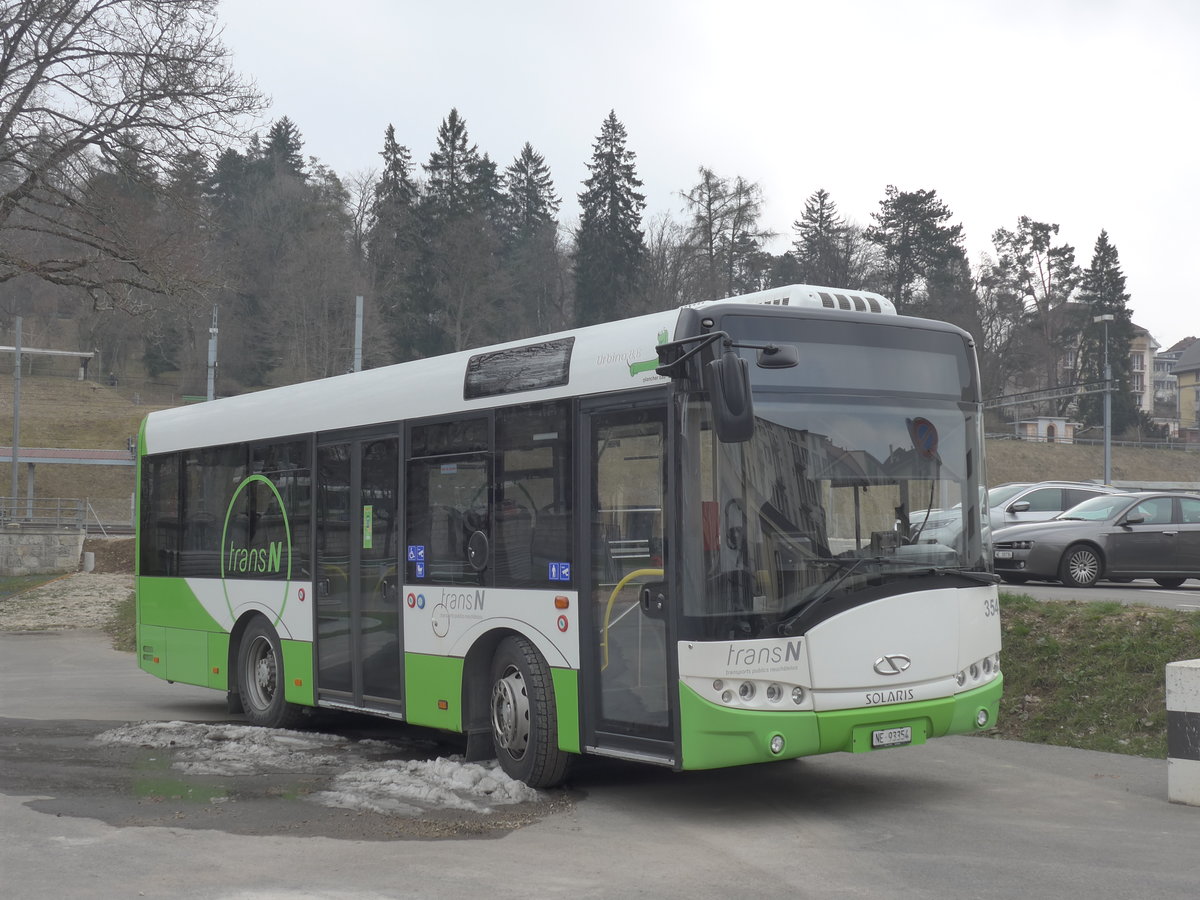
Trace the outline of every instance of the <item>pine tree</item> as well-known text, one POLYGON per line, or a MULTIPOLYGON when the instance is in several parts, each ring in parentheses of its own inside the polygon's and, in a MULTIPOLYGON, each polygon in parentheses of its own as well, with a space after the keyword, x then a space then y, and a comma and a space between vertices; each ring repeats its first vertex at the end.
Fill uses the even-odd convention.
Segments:
POLYGON ((801 219, 795 221, 792 226, 796 236, 793 242, 793 249, 801 280, 809 284, 839 287, 850 287, 848 250, 846 245, 847 225, 827 191, 822 188, 817 190, 807 199, 801 219))
POLYGON ((555 191, 549 168, 544 158, 527 142, 504 174, 505 269, 512 293, 509 322, 511 328, 506 337, 515 338, 567 328, 564 313, 565 294, 563 278, 564 260, 559 247, 559 230, 556 218, 561 202, 555 191))
POLYGON ((301 153, 304 143, 298 128, 288 117, 284 116, 275 122, 268 131, 266 139, 261 145, 262 160, 273 173, 287 173, 303 180, 308 177, 304 169, 304 161, 301 153))
POLYGON ((553 226, 562 201, 555 192, 549 169, 543 156, 535 151, 527 141, 518 156, 506 170, 504 175, 506 218, 510 240, 519 241, 531 237, 547 226, 553 226))
POLYGON ((469 210, 473 201, 471 183, 479 174, 480 157, 477 147, 469 142, 466 124, 456 109, 452 108, 448 116, 442 122, 438 130, 436 147, 423 167, 427 177, 426 199, 431 215, 437 219, 452 218, 469 210))
POLYGON ((588 325, 616 318, 630 311, 638 285, 645 250, 641 219, 646 197, 637 190, 642 184, 635 174, 635 154, 626 147, 626 130, 611 110, 594 145, 592 159, 588 166, 590 174, 579 197, 581 212, 575 247, 576 320, 579 325, 588 325))
POLYGON ((883 255, 885 291, 901 311, 910 311, 924 301, 926 280, 946 265, 951 264, 961 255, 962 225, 946 225, 952 214, 934 190, 901 191, 889 184, 880 205, 880 211, 871 215, 876 223, 867 230, 867 238, 880 246, 883 255))
POLYGON ((495 340, 504 320, 508 291, 500 270, 500 236, 502 224, 501 180, 495 163, 470 143, 465 122, 454 108, 439 127, 436 146, 424 168, 428 178, 420 207, 422 251, 412 289, 413 327, 405 330, 400 350, 405 356, 428 355, 468 348, 495 340))
MULTIPOLYGON (((1088 320, 1083 325, 1079 352, 1081 380, 1085 382, 1104 381, 1105 335, 1105 322, 1094 322, 1095 317, 1112 314, 1113 320, 1107 323, 1107 353, 1112 375, 1111 424, 1113 433, 1120 433, 1140 422, 1139 409, 1131 389, 1130 347, 1133 339, 1133 327, 1123 275, 1116 247, 1110 241, 1106 230, 1102 230, 1096 241, 1090 265, 1083 273, 1078 300, 1088 307, 1088 320)), ((1095 393, 1082 396, 1079 409, 1080 417, 1085 424, 1098 425, 1103 422, 1103 394, 1095 393)))
POLYGON ((389 124, 385 132, 384 146, 380 154, 383 160, 383 169, 374 186, 367 237, 368 259, 372 280, 381 308, 394 311, 401 304, 406 291, 409 272, 419 245, 415 212, 418 190, 413 178, 413 167, 410 150, 396 141, 394 126, 389 124))

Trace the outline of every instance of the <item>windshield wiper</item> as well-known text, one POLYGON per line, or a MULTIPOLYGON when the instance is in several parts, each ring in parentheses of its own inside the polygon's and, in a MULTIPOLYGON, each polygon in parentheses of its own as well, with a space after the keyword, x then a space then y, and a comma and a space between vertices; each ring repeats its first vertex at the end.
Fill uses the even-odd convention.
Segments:
POLYGON ((1001 580, 1000 576, 988 572, 972 570, 949 566, 929 566, 915 566, 921 570, 919 574, 946 575, 957 575, 982 584, 998 584, 1001 580))
POLYGON ((836 571, 818 587, 824 588, 821 592, 800 604, 790 612, 786 618, 775 626, 778 633, 785 636, 791 636, 790 628, 803 613, 826 600, 840 585, 864 563, 869 562, 881 563, 888 560, 884 557, 857 557, 851 560, 846 560, 835 558, 823 558, 817 561, 824 563, 831 563, 838 567, 836 571))

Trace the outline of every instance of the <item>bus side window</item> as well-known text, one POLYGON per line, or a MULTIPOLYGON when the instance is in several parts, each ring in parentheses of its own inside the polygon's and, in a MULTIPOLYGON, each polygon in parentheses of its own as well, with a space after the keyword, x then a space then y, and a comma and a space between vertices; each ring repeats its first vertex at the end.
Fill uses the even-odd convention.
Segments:
POLYGON ((495 582, 498 587, 556 586, 571 580, 572 515, 571 454, 569 407, 564 401, 511 407, 497 412, 496 431, 497 484, 493 496, 495 582))
POLYGON ((473 565, 467 551, 471 536, 479 531, 491 541, 488 511, 488 491, 492 466, 489 451, 487 418, 468 418, 412 426, 409 443, 412 456, 406 465, 406 583, 485 585, 489 582, 490 559, 483 559, 483 565, 473 565))
POLYGON ((180 488, 180 456, 176 452, 142 459, 142 484, 139 574, 143 576, 172 576, 178 574, 178 561, 181 542, 181 524, 179 504, 180 488))

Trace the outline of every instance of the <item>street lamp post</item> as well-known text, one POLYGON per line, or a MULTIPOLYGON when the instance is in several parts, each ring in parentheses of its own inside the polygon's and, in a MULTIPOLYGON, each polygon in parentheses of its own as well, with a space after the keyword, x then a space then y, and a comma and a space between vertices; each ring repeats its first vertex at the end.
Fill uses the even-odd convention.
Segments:
POLYGON ((1103 323, 1104 362, 1103 417, 1104 439, 1103 483, 1107 485, 1111 484, 1111 369, 1109 361, 1108 330, 1108 323, 1114 320, 1114 314, 1103 314, 1094 317, 1093 322, 1103 323))

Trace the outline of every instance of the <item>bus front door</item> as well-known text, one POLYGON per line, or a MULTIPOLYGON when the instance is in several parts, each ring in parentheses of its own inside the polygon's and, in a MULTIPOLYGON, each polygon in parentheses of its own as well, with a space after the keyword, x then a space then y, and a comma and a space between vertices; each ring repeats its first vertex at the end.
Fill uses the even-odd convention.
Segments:
POLYGON ((399 518, 398 513, 399 443, 397 437, 384 435, 322 441, 317 450, 316 627, 318 700, 324 705, 367 709, 400 713, 403 695, 400 643, 401 618, 398 597, 399 518))
POLYGON ((668 650, 672 645, 666 597, 667 567, 664 512, 666 457, 666 412, 663 403, 584 407, 585 476, 587 511, 582 519, 589 563, 579 598, 590 611, 590 646, 585 647, 585 741, 589 749, 603 754, 673 763, 672 722, 675 692, 671 690, 668 650))

